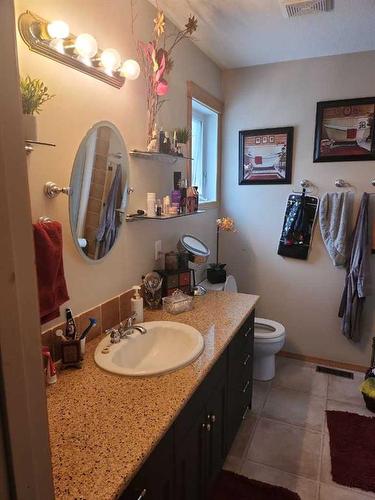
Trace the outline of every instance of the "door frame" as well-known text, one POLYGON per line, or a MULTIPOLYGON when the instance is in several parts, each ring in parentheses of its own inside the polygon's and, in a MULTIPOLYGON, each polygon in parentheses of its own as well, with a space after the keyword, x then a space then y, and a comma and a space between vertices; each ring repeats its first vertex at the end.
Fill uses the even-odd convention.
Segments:
POLYGON ((22 114, 19 81, 14 4, 13 0, 0 0, 0 57, 3 69, 0 74, 0 167, 0 221, 1 233, 0 258, 0 372, 1 383, 0 400, 3 419, 5 451, 0 449, 0 463, 8 473, 6 477, 0 476, 3 483, 10 491, 10 498, 34 500, 49 500, 54 498, 45 387, 41 354, 41 340, 30 200, 26 157, 22 131, 22 114))

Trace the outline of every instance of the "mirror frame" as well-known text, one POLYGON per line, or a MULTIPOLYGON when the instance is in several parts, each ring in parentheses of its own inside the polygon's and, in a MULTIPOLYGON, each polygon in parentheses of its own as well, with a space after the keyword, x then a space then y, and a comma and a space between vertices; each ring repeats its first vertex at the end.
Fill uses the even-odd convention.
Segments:
POLYGON ((70 180, 71 194, 69 197, 69 222, 71 235, 75 246, 80 256, 89 264, 95 264, 102 263, 112 252, 117 242, 117 240, 120 236, 120 232, 125 220, 125 212, 127 207, 129 191, 128 192, 129 180, 129 154, 123 137, 120 131, 114 123, 106 120, 102 120, 93 124, 80 142, 75 154, 74 160, 71 171, 70 180), (78 239, 74 233, 72 221, 71 198, 73 194, 74 187, 72 185, 73 172, 74 170, 76 159, 80 150, 82 145, 87 141, 90 135, 95 130, 103 126, 109 127, 118 137, 124 152, 124 159, 126 163, 123 167, 126 176, 120 208, 119 210, 123 212, 118 234, 116 240, 106 255, 99 259, 91 259, 84 253, 78 243, 78 239))

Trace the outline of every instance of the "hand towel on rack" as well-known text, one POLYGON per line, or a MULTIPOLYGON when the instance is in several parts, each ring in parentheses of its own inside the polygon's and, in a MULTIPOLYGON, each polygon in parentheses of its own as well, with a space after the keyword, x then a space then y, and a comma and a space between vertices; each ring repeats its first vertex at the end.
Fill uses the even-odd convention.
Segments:
POLYGON ((334 192, 326 193, 322 198, 320 204, 319 215, 320 227, 323 240, 329 255, 332 261, 335 266, 345 266, 348 257, 349 247, 349 236, 348 232, 353 204, 353 192, 334 192))
POLYGON ((344 289, 339 310, 339 317, 343 318, 342 323, 342 333, 347 337, 355 342, 359 341, 361 337, 360 320, 366 296, 370 295, 370 250, 369 227, 368 213, 369 201, 369 193, 363 193, 355 227, 352 237, 352 243, 350 255, 350 260, 347 266, 347 271, 344 289))
POLYGON ((33 225, 36 265, 39 296, 40 318, 42 324, 56 318, 60 315, 59 308, 63 303, 69 300, 64 274, 63 261, 62 225, 56 221, 47 222, 37 223, 33 225))

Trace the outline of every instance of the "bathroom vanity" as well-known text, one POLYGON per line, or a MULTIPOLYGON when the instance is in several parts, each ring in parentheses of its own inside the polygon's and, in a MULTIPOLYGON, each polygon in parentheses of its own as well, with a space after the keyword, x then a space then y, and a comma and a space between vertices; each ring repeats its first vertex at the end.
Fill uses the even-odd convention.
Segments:
POLYGON ((99 340, 92 341, 88 347, 84 369, 62 373, 56 386, 48 390, 48 404, 52 458, 56 498, 85 498, 135 500, 141 499, 150 500, 203 500, 221 468, 237 431, 251 404, 252 386, 252 364, 254 321, 254 309, 258 296, 211 291, 205 296, 196 298, 194 310, 174 317, 162 311, 146 312, 145 321, 171 320, 189 324, 201 332, 205 343, 204 351, 192 364, 178 371, 155 377, 125 377, 105 372, 95 365, 92 355, 99 340))

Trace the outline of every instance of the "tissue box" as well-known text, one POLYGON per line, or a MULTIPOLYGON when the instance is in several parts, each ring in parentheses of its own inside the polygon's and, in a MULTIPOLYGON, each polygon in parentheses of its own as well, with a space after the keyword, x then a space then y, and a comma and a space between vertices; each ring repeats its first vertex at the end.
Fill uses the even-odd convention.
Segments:
POLYGON ((179 314, 193 309, 193 297, 185 294, 180 290, 175 290, 171 296, 162 298, 163 304, 163 309, 167 312, 171 314, 179 314))

